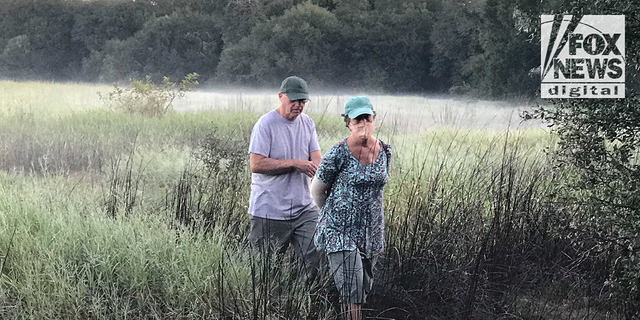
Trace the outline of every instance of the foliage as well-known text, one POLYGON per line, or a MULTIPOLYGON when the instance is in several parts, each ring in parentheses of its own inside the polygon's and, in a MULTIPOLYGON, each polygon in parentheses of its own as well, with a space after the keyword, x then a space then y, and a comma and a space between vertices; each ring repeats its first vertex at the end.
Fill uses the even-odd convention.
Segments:
POLYGON ((181 12, 157 18, 153 18, 146 22, 141 30, 125 40, 110 40, 106 42, 102 55, 100 78, 106 80, 117 80, 123 75, 134 77, 141 75, 151 75, 152 79, 158 80, 165 76, 180 78, 191 72, 199 72, 205 79, 212 76, 218 62, 218 57, 222 48, 221 37, 214 20, 211 16, 188 12, 181 12))
POLYGON ((536 116, 547 119, 550 125, 559 136, 558 166, 577 169, 577 175, 569 181, 569 192, 563 202, 578 209, 571 234, 583 248, 590 248, 590 258, 606 267, 600 278, 600 284, 609 304, 617 309, 628 319, 636 319, 640 313, 640 269, 638 265, 640 254, 638 239, 640 232, 640 195, 638 191, 640 186, 640 119, 638 81, 640 66, 640 20, 637 4, 625 1, 607 0, 605 7, 588 1, 577 0, 561 2, 561 9, 576 15, 589 14, 624 14, 626 22, 626 99, 566 99, 554 101, 554 108, 542 107, 537 110, 536 116))
MULTIPOLYGON (((150 317, 192 319, 331 319, 338 305, 331 277, 308 287, 299 277, 288 255, 261 265, 251 256, 246 241, 249 221, 247 213, 250 179, 246 153, 249 134, 258 114, 230 111, 237 107, 264 102, 263 97, 249 96, 227 100, 226 112, 170 113, 162 117, 146 118, 142 115, 103 111, 91 85, 10 82, 2 84, 0 107, 0 212, 0 318, 143 319, 150 317), (31 163, 46 165, 29 169, 31 163)), ((387 123, 388 128, 375 133, 394 148, 394 159, 384 196, 386 249, 376 266, 374 288, 365 312, 368 318, 419 319, 619 319, 637 300, 624 295, 622 289, 634 279, 633 265, 614 244, 607 248, 582 231, 585 207, 566 202, 578 172, 569 167, 554 168, 542 148, 555 146, 554 137, 543 130, 504 131, 442 128, 418 133, 405 126, 387 123)), ((314 115, 323 151, 348 133, 338 116, 314 115)), ((395 97, 376 100, 407 110, 415 97, 395 97)), ((437 102, 420 98, 422 107, 437 102)))
POLYGON ((201 75, 201 80, 214 84, 272 86, 291 74, 305 77, 313 86, 333 89, 358 88, 398 93, 456 93, 495 98, 534 96, 539 81, 528 72, 539 64, 537 24, 540 12, 558 12, 560 0, 540 2, 529 0, 508 1, 496 0, 449 1, 445 0, 352 0, 348 1, 318 0, 311 1, 291 0, 264 1, 248 0, 199 1, 195 0, 148 0, 126 1, 37 0, 31 1, 6 0, 0 12, 0 76, 21 79, 73 80, 109 82, 149 75, 158 83, 166 75, 176 79, 194 71, 201 75))
POLYGON ((10 39, 24 36, 28 40, 29 48, 19 60, 13 60, 14 57, 6 57, 10 60, 0 61, 0 69, 4 66, 14 78, 23 79, 42 78, 54 80, 61 79, 67 79, 78 73, 80 67, 79 63, 84 52, 81 44, 73 40, 70 35, 74 22, 74 13, 77 7, 77 3, 60 0, 48 0, 38 1, 38 5, 22 1, 9 0, 3 3, 3 9, 0 13, 0 27, 1 37, 10 39), (25 61, 25 65, 14 65, 25 61))
MULTIPOLYGON (((408 2, 392 10, 372 9, 359 12, 355 10, 345 8, 343 3, 337 7, 336 14, 341 22, 338 57, 342 72, 335 73, 340 82, 353 87, 361 87, 369 89, 391 92, 419 92, 430 91, 435 88, 434 81, 429 72, 432 64, 432 54, 430 50, 429 36, 431 32, 433 15, 427 8, 425 4, 416 4, 408 2)), ((368 7, 360 2, 360 7, 368 7)))
POLYGON ((538 78, 529 74, 530 70, 538 66, 540 61, 540 48, 531 27, 534 21, 523 19, 521 14, 520 3, 506 0, 487 0, 484 6, 479 30, 478 39, 481 49, 478 53, 470 57, 467 73, 471 87, 482 92, 485 96, 515 98, 523 96, 530 98, 535 98, 539 82, 538 78))
POLYGON ((336 49, 332 44, 336 35, 338 21, 334 15, 326 10, 307 2, 298 5, 288 10, 281 16, 275 17, 254 27, 248 37, 244 38, 237 44, 226 47, 222 54, 218 75, 219 81, 225 81, 233 83, 244 82, 241 80, 249 79, 254 80, 255 84, 266 85, 280 82, 284 78, 289 75, 295 74, 311 81, 330 78, 333 74, 334 69, 326 67, 336 64, 333 53, 336 49))
POLYGON ((438 80, 437 90, 453 90, 452 94, 459 94, 460 89, 469 83, 472 69, 472 57, 478 55, 481 51, 477 26, 480 18, 479 13, 469 10, 454 2, 445 2, 442 7, 436 13, 433 27, 434 31, 430 35, 430 41, 433 47, 431 74, 438 80))
POLYGON ((222 11, 223 13, 219 18, 224 28, 222 28, 224 42, 229 45, 236 44, 242 39, 250 35, 253 28, 257 25, 264 23, 268 20, 282 15, 286 11, 305 1, 297 0, 277 0, 267 1, 245 0, 243 1, 229 1, 222 11))
POLYGON ((0 54, 0 66, 5 76, 12 77, 17 77, 20 73, 24 73, 27 70, 31 70, 30 66, 32 65, 30 58, 31 45, 27 35, 21 35, 16 37, 9 39, 4 49, 0 54))
POLYGON ((162 85, 158 86, 152 82, 150 75, 144 80, 131 79, 129 87, 125 88, 119 87, 117 83, 112 84, 113 90, 104 97, 99 91, 98 94, 105 104, 110 108, 123 111, 130 113, 135 113, 151 117, 162 116, 172 109, 172 103, 175 99, 184 97, 186 92, 190 91, 193 86, 198 84, 198 74, 192 73, 186 76, 180 83, 171 82, 169 77, 164 77, 162 85))

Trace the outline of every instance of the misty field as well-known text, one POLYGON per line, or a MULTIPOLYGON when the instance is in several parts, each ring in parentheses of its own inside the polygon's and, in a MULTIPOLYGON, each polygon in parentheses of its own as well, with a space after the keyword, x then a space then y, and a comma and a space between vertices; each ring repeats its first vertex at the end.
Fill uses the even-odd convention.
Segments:
MULTIPOLYGON (((96 93, 111 90, 105 85, 0 82, 0 319, 335 319, 338 308, 332 280, 325 275, 308 284, 291 259, 256 261, 250 253, 246 239, 249 221, 247 211, 250 180, 247 151, 250 130, 261 113, 278 106, 275 92, 193 92, 174 103, 176 109, 162 117, 148 117, 107 109, 96 93)), ((374 135, 393 146, 392 174, 385 191, 386 249, 377 267, 373 296, 365 308, 367 317, 378 319, 617 319, 604 302, 601 279, 563 231, 571 219, 570 206, 558 206, 571 172, 555 170, 549 158, 557 140, 539 122, 521 122, 518 112, 527 108, 507 103, 436 98, 372 96, 378 115, 374 135)), ((349 134, 339 114, 347 95, 315 95, 306 110, 316 123, 322 151, 349 134)))

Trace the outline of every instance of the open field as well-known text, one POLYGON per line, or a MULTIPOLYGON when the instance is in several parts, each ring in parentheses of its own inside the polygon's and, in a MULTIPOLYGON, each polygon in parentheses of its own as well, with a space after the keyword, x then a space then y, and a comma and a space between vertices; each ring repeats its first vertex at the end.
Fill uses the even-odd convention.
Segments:
MULTIPOLYGON (((418 131, 441 127, 471 129, 485 129, 504 130, 508 128, 543 128, 542 124, 536 121, 522 122, 518 115, 521 111, 530 110, 529 105, 494 101, 484 101, 447 98, 435 98, 412 96, 370 96, 372 101, 381 120, 380 124, 386 126, 396 126, 405 130, 418 131)), ((244 92, 240 91, 219 93, 213 92, 198 92, 192 93, 185 99, 175 102, 176 109, 182 111, 247 111, 261 113, 271 110, 278 103, 277 96, 269 92, 244 92)), ((310 104, 305 109, 310 114, 323 114, 329 116, 339 116, 343 111, 344 102, 351 96, 343 94, 334 95, 330 94, 316 96, 312 95, 310 104)), ((367 95, 364 91, 354 95, 367 95)))
MULTIPOLYGON (((332 283, 325 276, 306 286, 295 268, 274 268, 276 261, 257 263, 249 253, 245 239, 248 228, 247 210, 250 179, 246 149, 251 128, 261 113, 277 106, 276 94, 216 93, 194 92, 174 104, 177 111, 155 119, 106 109, 96 93, 110 90, 106 85, 0 82, 0 319, 174 319, 334 319, 337 313, 332 283)), ((513 108, 504 103, 421 98, 373 96, 372 100, 378 113, 376 136, 393 146, 392 176, 385 190, 386 250, 376 271, 376 283, 367 315, 381 319, 612 319, 617 318, 586 293, 602 289, 598 278, 586 277, 579 256, 561 230, 570 222, 571 212, 557 205, 571 172, 553 170, 546 149, 554 149, 555 138, 538 123, 521 123, 513 108)), ((349 132, 338 115, 346 96, 316 96, 306 111, 315 120, 323 152, 349 132)))

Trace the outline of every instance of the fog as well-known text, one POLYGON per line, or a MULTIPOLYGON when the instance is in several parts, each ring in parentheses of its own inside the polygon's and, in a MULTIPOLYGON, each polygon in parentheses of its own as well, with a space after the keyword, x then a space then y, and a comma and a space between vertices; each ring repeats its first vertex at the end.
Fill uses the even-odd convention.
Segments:
MULTIPOLYGON (((391 125, 404 131, 422 131, 440 127, 499 130, 511 129, 540 128, 547 126, 538 120, 522 121, 520 114, 524 111, 531 111, 533 106, 524 102, 491 101, 450 97, 371 95, 363 93, 357 95, 366 95, 372 100, 380 125, 391 125)), ((174 102, 175 111, 184 112, 215 111, 246 111, 261 114, 278 107, 277 90, 269 91, 261 90, 251 91, 237 90, 227 90, 219 92, 203 91, 189 92, 185 97, 174 102)), ((305 108, 307 114, 321 114, 338 117, 342 112, 345 101, 352 95, 340 94, 335 95, 323 94, 321 95, 311 95, 311 100, 305 108)))

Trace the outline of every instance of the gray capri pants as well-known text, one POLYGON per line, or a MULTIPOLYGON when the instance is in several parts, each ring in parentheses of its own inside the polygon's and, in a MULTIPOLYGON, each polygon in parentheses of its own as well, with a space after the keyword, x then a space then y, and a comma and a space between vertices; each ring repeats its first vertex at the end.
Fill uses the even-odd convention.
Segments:
POLYGON ((341 302, 344 303, 361 304, 366 302, 366 298, 373 286, 373 269, 377 260, 377 256, 369 258, 363 255, 357 249, 353 251, 342 251, 330 253, 328 255, 329 266, 339 293, 341 302))

